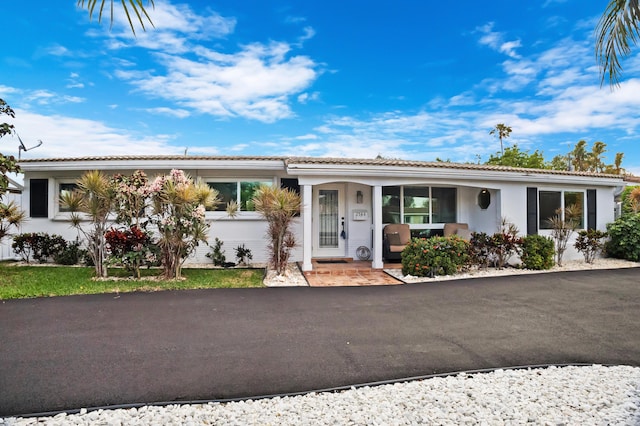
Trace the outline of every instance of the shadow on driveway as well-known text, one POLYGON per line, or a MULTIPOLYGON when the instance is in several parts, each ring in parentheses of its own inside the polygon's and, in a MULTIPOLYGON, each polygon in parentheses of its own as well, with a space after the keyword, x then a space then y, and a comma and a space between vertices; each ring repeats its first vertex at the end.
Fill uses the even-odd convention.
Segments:
POLYGON ((557 273, 376 287, 228 289, 59 297, 0 302, 0 416, 131 403, 229 398, 293 392, 453 371, 547 363, 594 363, 640 365, 640 268, 557 273))

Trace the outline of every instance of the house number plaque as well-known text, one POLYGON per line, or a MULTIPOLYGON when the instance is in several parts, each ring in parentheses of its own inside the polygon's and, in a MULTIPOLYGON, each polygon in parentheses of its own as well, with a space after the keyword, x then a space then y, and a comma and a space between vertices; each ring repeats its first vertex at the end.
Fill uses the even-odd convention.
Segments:
POLYGON ((353 220, 356 221, 363 221, 368 220, 369 216, 368 210, 361 209, 357 209, 352 211, 353 215, 353 220))

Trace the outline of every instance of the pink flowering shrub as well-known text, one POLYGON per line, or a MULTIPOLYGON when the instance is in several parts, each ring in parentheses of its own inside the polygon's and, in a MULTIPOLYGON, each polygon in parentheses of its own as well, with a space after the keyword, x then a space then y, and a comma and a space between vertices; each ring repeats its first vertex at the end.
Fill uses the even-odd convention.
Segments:
POLYGON ((204 182, 195 182, 181 170, 173 169, 169 175, 157 176, 149 186, 149 194, 153 211, 151 222, 157 227, 159 238, 157 243, 160 249, 160 258, 163 269, 163 274, 166 279, 181 279, 181 268, 185 260, 201 242, 206 242, 209 228, 205 220, 205 209, 217 203, 217 194, 204 182))

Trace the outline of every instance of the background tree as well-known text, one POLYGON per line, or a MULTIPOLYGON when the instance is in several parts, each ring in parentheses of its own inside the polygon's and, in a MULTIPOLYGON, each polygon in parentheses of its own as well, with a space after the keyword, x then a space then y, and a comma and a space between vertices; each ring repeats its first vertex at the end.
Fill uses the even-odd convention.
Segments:
POLYGON ((610 174, 615 174, 620 175, 625 174, 624 170, 621 166, 624 155, 624 153, 616 153, 615 159, 613 165, 606 165, 605 168, 604 172, 610 174))
POLYGON ((499 123, 488 133, 491 135, 495 135, 499 138, 500 142, 501 149, 501 153, 504 154, 503 141, 503 139, 505 139, 509 137, 511 132, 512 132, 512 128, 504 124, 500 123, 499 123))
POLYGON ((571 161, 574 171, 605 173, 621 174, 625 171, 621 167, 622 160, 624 155, 623 153, 616 153, 615 161, 613 165, 606 165, 603 160, 604 153, 607 151, 605 142, 597 141, 593 145, 589 153, 586 140, 580 140, 568 155, 571 161))
MULTIPOLYGON (((153 27, 153 24, 143 4, 143 0, 121 0, 119 1, 127 18, 134 36, 135 34, 135 30, 132 18, 132 14, 129 10, 129 6, 144 30, 146 30, 145 25, 145 20, 148 21, 153 27)), ((98 21, 101 22, 106 0, 78 0, 77 5, 82 8, 87 7, 90 19, 92 19, 97 5, 99 4, 98 13, 98 21)), ((114 0, 110 0, 110 16, 111 24, 113 24, 114 14, 114 0)), ((154 0, 148 0, 149 4, 154 8, 154 0)))
POLYGON ((604 154, 607 150, 606 149, 606 143, 599 141, 597 141, 593 144, 591 152, 588 157, 588 162, 590 171, 601 173, 604 171, 605 165, 603 160, 604 154))
POLYGON ((502 154, 498 153, 491 155, 489 159, 485 164, 525 168, 532 168, 543 169, 548 168, 545 162, 543 153, 537 150, 532 153, 529 150, 525 151, 520 150, 517 144, 515 144, 511 147, 507 147, 502 154))
MULTIPOLYGON (((5 156, 0 152, 0 201, 1 201, 9 185, 9 180, 7 176, 8 173, 18 173, 21 171, 14 156, 5 156)), ((7 103, 2 99, 0 99, 0 115, 7 115, 13 118, 15 117, 15 113, 7 103)), ((14 125, 7 123, 0 123, 0 138, 13 133, 14 125)))
POLYGON ((595 33, 596 39, 595 51, 597 60, 600 66, 601 84, 608 78, 611 87, 618 86, 622 70, 619 57, 625 58, 631 51, 631 45, 637 43, 640 32, 640 0, 610 0, 596 27, 595 33))
POLYGON ((559 170, 566 171, 570 169, 570 155, 555 155, 551 161, 547 163, 547 167, 552 170, 559 170))
POLYGON ((571 162, 575 171, 587 171, 587 153, 586 146, 587 142, 584 140, 580 140, 569 154, 571 159, 571 162))

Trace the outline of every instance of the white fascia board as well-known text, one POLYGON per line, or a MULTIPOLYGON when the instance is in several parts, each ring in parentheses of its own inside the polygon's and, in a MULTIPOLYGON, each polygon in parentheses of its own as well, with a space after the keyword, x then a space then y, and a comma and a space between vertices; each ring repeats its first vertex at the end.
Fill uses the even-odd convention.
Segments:
POLYGON ((317 177, 324 176, 323 180, 348 177, 359 182, 366 180, 377 183, 384 182, 384 178, 388 178, 389 182, 405 179, 444 180, 451 181, 504 182, 514 182, 587 185, 604 186, 617 186, 623 184, 623 178, 618 178, 538 173, 484 170, 464 169, 428 168, 381 166, 311 164, 299 165, 290 164, 288 168, 288 174, 309 177, 317 177))
POLYGON ((285 169, 282 160, 212 160, 202 159, 194 160, 186 159, 182 160, 176 159, 168 159, 166 160, 106 160, 88 161, 84 160, 72 161, 46 161, 20 164, 21 169, 26 172, 67 171, 102 170, 132 170, 143 169, 163 170, 178 169, 191 170, 195 169, 202 170, 260 170, 281 171, 285 169))

